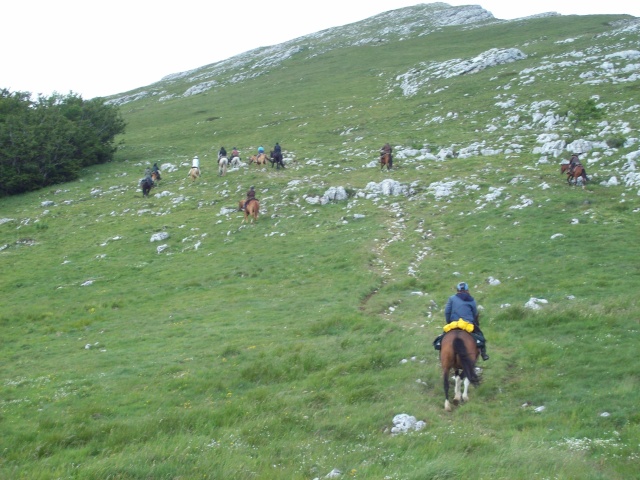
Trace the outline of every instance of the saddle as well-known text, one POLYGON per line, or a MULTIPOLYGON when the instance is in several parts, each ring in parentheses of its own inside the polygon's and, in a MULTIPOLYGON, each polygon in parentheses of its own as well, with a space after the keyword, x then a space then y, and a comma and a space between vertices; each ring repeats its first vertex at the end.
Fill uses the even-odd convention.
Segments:
POLYGON ((475 327, 473 323, 461 319, 451 322, 443 327, 444 333, 440 334, 433 342, 434 350, 440 350, 442 338, 450 331, 456 329, 463 330, 471 334, 475 341, 477 346, 479 348, 485 345, 485 341, 484 336, 480 333, 474 332, 475 327))
MULTIPOLYGON (((480 348, 485 345, 485 341, 483 337, 478 334, 474 333, 470 333, 471 335, 474 339, 478 348, 480 348)), ((440 335, 432 342, 434 349, 439 351, 441 348, 441 343, 443 336, 444 338, 445 333, 444 333, 440 335)))

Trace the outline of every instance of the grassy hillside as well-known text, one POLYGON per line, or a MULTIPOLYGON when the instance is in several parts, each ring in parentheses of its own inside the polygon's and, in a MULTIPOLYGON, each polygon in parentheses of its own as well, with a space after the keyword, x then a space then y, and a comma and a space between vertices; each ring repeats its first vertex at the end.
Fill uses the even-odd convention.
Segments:
POLYGON ((623 16, 547 17, 505 22, 483 18, 469 24, 435 22, 445 13, 469 11, 436 4, 411 8, 246 54, 115 97, 129 126, 115 163, 88 169, 82 180, 0 202, 1 309, 0 478, 220 479, 345 478, 375 479, 476 478, 635 479, 640 448, 640 417, 637 410, 638 281, 640 184, 634 170, 638 151, 638 24, 623 16), (442 377, 431 341, 442 330, 444 302, 460 280, 467 281, 482 310, 481 318, 491 360, 480 364, 483 381, 466 404, 447 414, 443 409, 442 377), (284 146, 286 170, 246 165, 219 177, 213 160, 219 147, 238 147, 245 160, 261 144, 270 149, 277 140, 284 146), (455 76, 457 66, 493 49, 519 49, 527 58, 455 76), (585 188, 568 186, 558 163, 577 147, 592 179, 585 188), (259 222, 248 226, 234 209, 252 184, 262 205, 259 222), (137 184, 147 165, 163 165, 163 181, 144 199, 137 184), (406 413, 426 423, 421 430, 392 436, 393 418, 406 413), (378 148, 388 140, 395 148, 394 170, 381 172, 376 162, 378 148), (202 177, 193 183, 185 177, 193 154, 201 156, 202 177), (321 198, 332 187, 344 187, 349 198, 326 203, 321 198), (594 98, 598 109, 576 114, 594 98), (399 194, 379 193, 383 181, 399 194), (160 231, 170 235, 164 241, 150 241, 160 231), (395 19, 387 35, 379 26, 395 19), (196 86, 202 93, 183 95, 196 86))

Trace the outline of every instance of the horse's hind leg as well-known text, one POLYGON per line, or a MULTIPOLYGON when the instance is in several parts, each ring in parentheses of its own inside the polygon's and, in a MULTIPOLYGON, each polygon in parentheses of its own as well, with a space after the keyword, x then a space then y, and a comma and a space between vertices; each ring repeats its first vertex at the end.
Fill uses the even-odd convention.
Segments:
POLYGON ((448 372, 445 372, 443 376, 443 381, 445 396, 445 403, 444 405, 445 411, 450 412, 452 411, 452 408, 448 398, 449 398, 449 383, 448 372))
POLYGON ((455 372, 454 377, 455 384, 454 391, 454 397, 453 401, 454 405, 458 405, 461 401, 461 378, 459 372, 455 372))
POLYGON ((470 383, 470 381, 469 379, 465 377, 464 380, 464 387, 462 396, 462 400, 467 403, 469 399, 468 395, 468 391, 470 383))

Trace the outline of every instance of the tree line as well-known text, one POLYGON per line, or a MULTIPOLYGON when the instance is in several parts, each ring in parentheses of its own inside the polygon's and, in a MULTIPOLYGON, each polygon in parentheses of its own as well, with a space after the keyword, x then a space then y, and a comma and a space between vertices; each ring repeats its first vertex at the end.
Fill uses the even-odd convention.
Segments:
POLYGON ((83 167, 110 162, 117 148, 114 139, 119 134, 124 133, 126 125, 117 106, 108 105, 100 98, 86 100, 74 93, 63 95, 56 93, 48 97, 41 95, 34 101, 30 92, 12 92, 7 89, 0 89, 0 197, 28 192, 52 185, 77 179, 83 167))

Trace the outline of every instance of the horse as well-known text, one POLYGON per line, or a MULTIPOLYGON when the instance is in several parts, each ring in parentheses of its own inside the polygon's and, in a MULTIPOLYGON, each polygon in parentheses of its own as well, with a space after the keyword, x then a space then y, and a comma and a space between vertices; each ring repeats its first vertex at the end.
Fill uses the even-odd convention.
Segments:
POLYGON ((285 167, 283 160, 282 153, 274 153, 272 150, 270 153, 270 157, 269 159, 271 163, 273 168, 274 164, 279 170, 282 166, 283 170, 285 167))
POLYGON ((391 154, 387 152, 388 153, 383 153, 380 157, 381 170, 383 170, 386 165, 388 171, 391 167, 391 154))
POLYGON ((244 224, 247 218, 251 217, 250 223, 257 221, 259 210, 260 205, 258 199, 251 199, 245 204, 245 200, 239 200, 239 206, 238 211, 244 211, 244 218, 242 222, 244 224))
POLYGON ((189 178, 191 178, 192 182, 196 180, 200 175, 200 172, 199 168, 195 167, 192 167, 189 172, 189 178))
POLYGON ((584 169, 582 165, 578 163, 573 169, 574 170, 568 169, 566 171, 567 177, 567 181, 569 185, 578 185, 579 183, 584 187, 587 181, 586 175, 584 173, 584 169))
POLYGON ((232 167, 236 168, 240 167, 242 163, 240 157, 236 156, 234 156, 231 161, 230 163, 232 167))
POLYGON ((476 386, 481 382, 475 370, 475 364, 479 355, 479 350, 473 336, 464 330, 454 329, 445 334, 441 341, 440 358, 443 376, 445 399, 444 407, 447 412, 452 410, 449 400, 449 371, 454 368, 455 392, 453 404, 458 405, 461 400, 465 402, 468 401, 468 388, 470 383, 476 386), (460 385, 462 379, 464 382, 464 390, 461 397, 460 385))
POLYGON ((260 154, 251 156, 250 159, 250 164, 255 162, 258 165, 266 165, 267 158, 265 153, 260 153, 260 154))
POLYGON ((145 178, 141 180, 140 185, 142 189, 143 195, 144 196, 148 196, 151 189, 151 188, 155 186, 153 180, 149 177, 145 177, 145 178))
POLYGON ((225 156, 221 156, 218 161, 219 165, 219 174, 220 176, 224 176, 226 174, 228 162, 228 158, 225 156))

